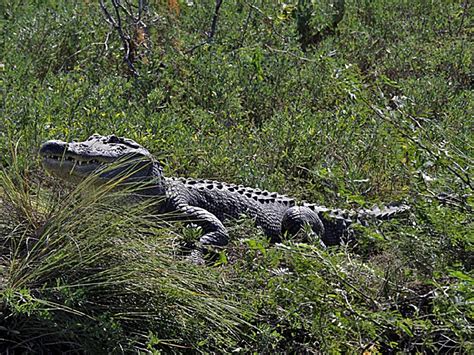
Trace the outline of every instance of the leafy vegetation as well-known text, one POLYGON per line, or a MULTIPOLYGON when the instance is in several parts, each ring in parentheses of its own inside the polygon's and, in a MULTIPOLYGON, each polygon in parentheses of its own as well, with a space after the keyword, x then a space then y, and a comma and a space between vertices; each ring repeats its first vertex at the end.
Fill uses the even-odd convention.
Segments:
POLYGON ((316 352, 473 352, 474 283, 473 264, 472 188, 474 94, 473 85, 472 3, 465 1, 348 0, 344 1, 124 1, 115 13, 114 1, 91 2, 5 0, 0 5, 0 166, 0 351, 63 350, 97 352, 155 351, 316 352), (144 145, 165 164, 165 174, 211 178, 274 190, 330 206, 354 208, 401 200, 413 207, 405 219, 359 228, 357 244, 332 248, 292 242, 272 246, 246 219, 231 225, 232 242, 213 265, 195 266, 179 253, 182 242, 196 233, 181 225, 164 226, 156 221, 150 201, 121 208, 124 193, 107 186, 89 193, 88 182, 73 188, 44 175, 36 155, 40 143, 48 139, 83 139, 94 132, 127 136, 144 145), (127 4, 148 3, 138 19, 138 9, 127 4))

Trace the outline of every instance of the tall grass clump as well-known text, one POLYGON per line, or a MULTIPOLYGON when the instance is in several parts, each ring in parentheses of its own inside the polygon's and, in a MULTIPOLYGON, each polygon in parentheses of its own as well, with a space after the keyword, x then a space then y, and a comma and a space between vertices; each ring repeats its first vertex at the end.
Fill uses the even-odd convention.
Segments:
POLYGON ((225 300, 221 289, 223 285, 216 270, 199 267, 176 256, 176 235, 166 229, 160 229, 152 211, 156 201, 127 202, 134 188, 116 189, 113 184, 91 189, 91 180, 86 181, 59 199, 43 187, 32 187, 24 177, 2 171, 0 177, 1 221, 1 275, 2 351, 65 351, 110 352, 166 350, 171 351, 226 347, 240 337, 238 326, 246 323, 236 303, 225 300))
MULTIPOLYGON (((150 1, 137 21, 138 1, 121 2, 123 38, 96 1, 38 1, 0 0, 0 241, 1 274, 0 351, 38 352, 44 349, 98 352, 155 351, 348 353, 365 352, 473 353, 473 209, 474 121, 472 1, 333 0, 308 1, 150 1), (41 142, 49 139, 82 140, 94 133, 113 134, 134 139, 161 160, 166 175, 213 179, 271 190, 330 207, 365 208, 397 201, 410 205, 410 212, 401 219, 356 227, 355 245, 324 249, 291 241, 272 246, 247 219, 228 225, 232 240, 214 265, 201 267, 185 262, 179 245, 199 236, 199 230, 166 224, 154 214, 157 201, 128 199, 137 192, 106 186, 94 189, 89 181, 74 189, 46 176, 34 160, 41 142), (133 72, 125 59, 127 42, 132 51, 133 72)), ((112 17, 117 19, 113 1, 103 0, 112 17)))

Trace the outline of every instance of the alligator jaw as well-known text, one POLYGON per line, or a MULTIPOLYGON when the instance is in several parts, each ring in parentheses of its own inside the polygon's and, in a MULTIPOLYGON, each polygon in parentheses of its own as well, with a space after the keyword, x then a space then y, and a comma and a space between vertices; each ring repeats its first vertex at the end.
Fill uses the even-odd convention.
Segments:
POLYGON ((75 180, 74 177, 81 179, 86 177, 90 175, 101 167, 107 163, 97 160, 93 160, 85 161, 76 159, 67 155, 63 156, 58 156, 50 155, 48 156, 43 156, 42 163, 45 169, 52 174, 64 179, 70 179, 75 180))
POLYGON ((146 178, 149 170, 150 163, 154 162, 153 158, 149 152, 132 140, 117 137, 113 135, 107 136, 94 135, 82 142, 74 142, 68 143, 58 140, 51 140, 44 143, 39 150, 39 154, 42 159, 42 164, 47 171, 53 175, 70 182, 77 183, 92 175, 101 181, 105 181, 118 178, 125 179, 131 181, 146 178))
POLYGON ((63 179, 73 181, 79 181, 96 172, 105 167, 106 164, 112 163, 114 159, 107 159, 107 157, 97 157, 77 154, 70 146, 68 143, 56 140, 52 140, 44 143, 41 147, 39 153, 42 159, 42 164, 47 171, 52 174, 63 179))

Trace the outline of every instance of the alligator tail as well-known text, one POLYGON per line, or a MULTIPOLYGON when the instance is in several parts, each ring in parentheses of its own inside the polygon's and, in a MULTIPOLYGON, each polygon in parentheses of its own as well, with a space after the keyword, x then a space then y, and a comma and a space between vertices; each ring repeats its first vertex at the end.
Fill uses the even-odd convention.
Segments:
POLYGON ((410 210, 410 206, 405 204, 397 203, 393 203, 388 205, 381 208, 378 206, 373 207, 372 209, 361 209, 356 211, 356 215, 352 218, 362 224, 366 224, 367 220, 388 220, 392 218, 397 217, 406 213, 410 210))
POLYGON ((410 206, 400 203, 392 203, 381 208, 379 206, 375 206, 371 209, 359 209, 355 210, 337 209, 333 209, 318 205, 309 203, 305 203, 304 206, 308 207, 320 215, 325 215, 331 218, 341 219, 353 222, 361 222, 369 220, 388 220, 392 218, 403 214, 410 210, 410 206))

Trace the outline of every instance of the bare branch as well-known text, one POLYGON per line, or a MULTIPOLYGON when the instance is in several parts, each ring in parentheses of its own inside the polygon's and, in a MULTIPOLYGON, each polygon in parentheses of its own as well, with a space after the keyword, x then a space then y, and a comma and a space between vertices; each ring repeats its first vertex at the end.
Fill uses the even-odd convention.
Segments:
POLYGON ((465 0, 462 6, 463 10, 463 11, 461 19, 457 33, 459 36, 459 34, 463 28, 464 24, 464 21, 468 14, 469 7, 470 5, 468 0, 465 0))
POLYGON ((250 6, 249 11, 242 29, 241 31, 241 35, 239 43, 234 49, 236 49, 242 47, 245 39, 245 35, 248 28, 249 23, 253 12, 253 8, 251 7, 250 6))
MULTIPOLYGON (((113 4, 114 2, 114 7, 119 7, 125 13, 129 20, 133 21, 131 22, 136 22, 136 20, 134 16, 129 10, 127 7, 123 6, 120 0, 112 0, 113 4)), ((129 8, 133 6, 127 1, 125 1, 129 8)))
POLYGON ((108 10, 103 0, 100 0, 100 6, 105 16, 106 20, 111 26, 115 28, 118 33, 123 45, 124 49, 124 59, 131 73, 134 77, 138 77, 139 73, 134 66, 133 61, 131 57, 131 43, 132 39, 130 37, 123 29, 122 21, 120 13, 121 8, 132 19, 134 18, 122 5, 119 0, 111 0, 112 6, 114 7, 115 19, 108 10))
POLYGON ((206 44, 210 43, 215 35, 216 32, 218 19, 219 15, 219 11, 223 2, 223 0, 216 0, 215 8, 214 13, 212 20, 211 27, 209 32, 207 32, 207 36, 208 38, 204 41, 194 46, 185 52, 187 54, 191 53, 196 49, 206 44))
POLYGON ((116 22, 115 21, 109 12, 105 5, 103 0, 100 0, 100 5, 101 9, 105 15, 105 19, 110 25, 114 27, 116 26, 116 22))
POLYGON ((138 9, 138 20, 141 21, 143 13, 147 12, 148 6, 148 4, 146 0, 139 0, 138 9))
POLYGON ((211 39, 214 37, 216 31, 219 12, 221 6, 223 2, 223 0, 216 0, 215 10, 214 13, 212 21, 211 28, 210 32, 208 34, 208 38, 211 39))

